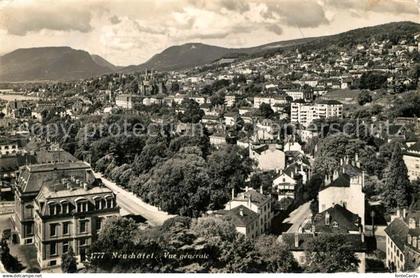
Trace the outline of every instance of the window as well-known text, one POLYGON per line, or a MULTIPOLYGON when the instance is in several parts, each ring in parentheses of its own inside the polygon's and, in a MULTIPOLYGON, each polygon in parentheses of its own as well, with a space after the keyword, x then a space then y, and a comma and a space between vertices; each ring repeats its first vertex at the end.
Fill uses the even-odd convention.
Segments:
POLYGON ((63 209, 63 213, 66 214, 70 213, 69 212, 69 203, 63 203, 62 205, 63 209))
POLYGON ((96 229, 99 230, 101 229, 102 219, 101 218, 97 218, 96 221, 96 229))
POLYGON ((50 215, 55 215, 56 213, 55 204, 51 204, 49 205, 50 215))
POLYGON ((106 200, 106 204, 107 208, 112 208, 113 206, 113 199, 111 198, 109 198, 106 200))
POLYGON ((87 221, 83 220, 84 221, 80 221, 80 233, 85 233, 86 231, 86 227, 87 221))
POLYGON ((69 248, 69 243, 68 241, 64 241, 63 244, 62 249, 62 253, 65 254, 68 252, 69 248))
POLYGON ((79 245, 82 246, 86 245, 86 239, 82 239, 79 241, 79 245))
POLYGON ((95 202, 95 209, 97 210, 101 209, 101 199, 96 199, 95 202))
POLYGON ((26 234, 28 235, 32 235, 33 233, 33 225, 31 224, 29 224, 25 226, 26 228, 26 234))
POLYGON ((50 246, 50 255, 53 256, 51 255, 56 255, 56 243, 54 242, 55 243, 51 243, 50 246))
POLYGON ((56 214, 60 214, 61 212, 61 206, 60 205, 56 205, 56 214))
POLYGON ((87 212, 88 210, 88 203, 85 201, 77 203, 77 212, 87 212))
POLYGON ((68 235, 69 233, 69 227, 70 223, 68 222, 64 222, 63 225, 63 235, 68 235))
POLYGON ((57 236, 57 230, 58 224, 50 224, 50 235, 51 237, 56 236, 57 236))

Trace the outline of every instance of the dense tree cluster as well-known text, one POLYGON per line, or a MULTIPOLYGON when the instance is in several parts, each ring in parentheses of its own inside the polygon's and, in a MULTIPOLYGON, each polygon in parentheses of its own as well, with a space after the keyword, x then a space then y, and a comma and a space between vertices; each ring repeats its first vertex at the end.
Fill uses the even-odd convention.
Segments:
POLYGON ((360 86, 359 84, 360 89, 365 89, 374 90, 382 88, 386 85, 387 80, 387 76, 385 75, 373 72, 366 72, 368 73, 363 73, 360 80, 360 86))
MULTIPOLYGON (((252 170, 253 162, 248 156, 248 152, 234 145, 230 145, 217 149, 212 149, 206 129, 196 129, 184 135, 177 134, 171 124, 150 125, 151 121, 147 115, 134 115, 112 114, 103 118, 93 116, 80 119, 78 123, 71 126, 69 137, 61 142, 64 147, 78 158, 90 162, 95 171, 102 172, 105 176, 138 195, 145 201, 170 213, 194 217, 209 209, 220 209, 229 200, 232 188, 239 192, 244 185, 252 170)), ((186 124, 193 129, 193 125, 186 124)))
POLYGON ((297 272, 301 271, 291 252, 273 236, 262 236, 255 241, 251 241, 236 232, 235 227, 230 221, 221 217, 205 217, 192 220, 185 217, 176 217, 168 220, 159 227, 149 227, 142 231, 134 221, 122 218, 113 218, 108 220, 101 231, 97 240, 90 249, 90 259, 87 265, 89 271, 126 272, 251 272, 297 272), (113 256, 113 254, 141 254, 149 254, 148 258, 136 258, 126 259, 113 256), (104 257, 94 257, 95 252, 105 252, 104 257))
POLYGON ((200 109, 200 108, 199 104, 195 101, 191 99, 188 99, 183 101, 182 105, 184 108, 184 112, 180 112, 178 115, 179 120, 184 123, 196 123, 200 122, 204 115, 204 111, 200 109))

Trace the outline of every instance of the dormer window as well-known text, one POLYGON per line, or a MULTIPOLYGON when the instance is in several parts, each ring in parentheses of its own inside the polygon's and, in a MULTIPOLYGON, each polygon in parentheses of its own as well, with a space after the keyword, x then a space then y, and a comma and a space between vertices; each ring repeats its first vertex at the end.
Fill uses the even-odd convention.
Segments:
POLYGON ((49 214, 52 215, 56 215, 61 213, 61 206, 59 204, 53 203, 51 203, 47 206, 49 206, 49 214))
POLYGON ((62 210, 63 214, 69 214, 70 212, 70 205, 67 201, 63 201, 62 204, 62 210))
POLYGON ((76 198, 76 202, 77 206, 76 204, 77 212, 79 213, 83 212, 87 212, 88 210, 88 201, 85 199, 81 199, 77 200, 76 198))
POLYGON ((335 220, 332 224, 333 229, 334 228, 338 228, 339 226, 337 222, 335 220))
POLYGON ((113 208, 114 203, 113 205, 113 199, 112 197, 108 197, 106 200, 106 208, 113 208))
POLYGON ((95 208, 96 210, 100 210, 101 208, 101 200, 102 199, 99 198, 95 199, 95 208))

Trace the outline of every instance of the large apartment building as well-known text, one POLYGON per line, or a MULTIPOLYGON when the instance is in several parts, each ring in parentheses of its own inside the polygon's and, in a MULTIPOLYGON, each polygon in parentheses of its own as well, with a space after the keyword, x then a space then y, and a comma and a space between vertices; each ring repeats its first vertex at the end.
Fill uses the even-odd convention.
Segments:
POLYGON ((334 117, 341 118, 343 117, 343 104, 337 101, 327 100, 329 101, 321 101, 317 103, 309 104, 302 101, 291 102, 291 122, 296 124, 298 123, 306 127, 308 127, 314 120, 324 118, 330 118, 334 117))
POLYGON ((11 217, 22 244, 35 244, 38 262, 43 269, 61 264, 61 256, 66 253, 72 248, 79 262, 85 260, 87 249, 95 238, 103 222, 107 218, 119 215, 119 208, 116 203, 116 198, 112 191, 103 185, 100 179, 96 179, 89 165, 80 161, 75 162, 64 162, 28 165, 21 167, 15 193, 15 214, 11 217))

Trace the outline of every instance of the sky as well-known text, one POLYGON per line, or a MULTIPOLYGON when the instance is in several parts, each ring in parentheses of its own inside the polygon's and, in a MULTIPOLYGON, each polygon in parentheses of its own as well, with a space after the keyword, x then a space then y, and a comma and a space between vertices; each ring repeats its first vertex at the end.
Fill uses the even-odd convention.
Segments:
POLYGON ((49 46, 68 46, 78 49, 82 49, 101 56, 114 64, 122 66, 142 63, 154 55, 173 45, 178 45, 190 42, 198 42, 227 47, 248 47, 283 40, 334 34, 357 28, 398 21, 407 21, 420 22, 420 0, 0 0, 0 55, 21 48, 49 46))

